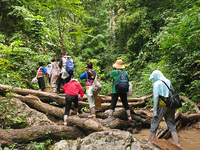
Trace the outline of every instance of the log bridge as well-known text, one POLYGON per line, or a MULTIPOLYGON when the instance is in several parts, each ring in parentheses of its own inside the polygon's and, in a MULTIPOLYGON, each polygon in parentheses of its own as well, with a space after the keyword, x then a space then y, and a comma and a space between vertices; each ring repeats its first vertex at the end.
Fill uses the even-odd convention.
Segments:
MULTIPOLYGON (((45 92, 31 89, 26 89, 0 84, 0 92, 11 92, 19 94, 24 96, 31 95, 37 96, 38 98, 44 102, 48 103, 52 102, 56 102, 61 107, 65 105, 65 94, 63 93, 60 94, 54 93, 45 92)), ((96 110, 99 111, 105 111, 105 110, 109 109, 111 102, 111 96, 99 95, 98 94, 96 101, 96 110)), ((145 100, 153 96, 152 93, 151 93, 139 98, 129 98, 127 99, 130 107, 132 108, 135 107, 141 107, 145 105, 145 100)), ((83 101, 79 101, 79 106, 80 108, 84 107, 89 108, 89 103, 85 101, 87 98, 86 93, 83 98, 83 101)), ((118 101, 116 107, 123 107, 123 105, 120 98, 118 101)))

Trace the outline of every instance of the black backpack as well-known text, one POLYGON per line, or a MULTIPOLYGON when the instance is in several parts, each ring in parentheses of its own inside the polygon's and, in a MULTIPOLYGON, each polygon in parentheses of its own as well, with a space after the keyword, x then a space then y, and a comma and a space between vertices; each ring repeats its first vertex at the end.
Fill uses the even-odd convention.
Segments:
POLYGON ((162 80, 161 80, 167 87, 169 90, 169 97, 165 100, 167 101, 164 101, 167 106, 168 107, 174 109, 176 109, 182 107, 182 103, 181 102, 178 94, 171 88, 169 88, 167 84, 162 80))
POLYGON ((129 88, 129 83, 128 76, 126 76, 126 71, 122 72, 124 73, 122 75, 121 72, 118 70, 117 70, 119 74, 119 76, 116 83, 115 84, 115 88, 117 93, 127 93, 129 88))

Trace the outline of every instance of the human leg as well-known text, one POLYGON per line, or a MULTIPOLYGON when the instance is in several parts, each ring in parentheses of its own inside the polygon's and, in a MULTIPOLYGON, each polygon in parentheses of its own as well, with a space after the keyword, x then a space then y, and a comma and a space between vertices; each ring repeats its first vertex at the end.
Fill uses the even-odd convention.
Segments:
POLYGON ((74 112, 77 116, 78 114, 78 96, 75 96, 74 101, 73 99, 74 105, 74 112))
POLYGON ((113 115, 116 105, 118 98, 119 95, 117 94, 112 93, 112 96, 110 108, 108 118, 111 118, 113 115))
POLYGON ((72 101, 71 102, 70 95, 66 95, 65 98, 65 107, 64 120, 64 124, 66 127, 67 123, 67 119, 69 115, 70 110, 72 101))
POLYGON ((166 107, 159 107, 158 110, 158 117, 153 117, 151 121, 151 129, 150 127, 148 138, 151 139, 149 138, 154 138, 157 130, 157 128, 164 115, 166 111, 163 109, 166 107))
POLYGON ((58 77, 57 73, 53 73, 51 77, 51 87, 53 90, 53 92, 56 92, 56 82, 58 78, 58 77))
POLYGON ((62 74, 61 73, 58 77, 57 82, 57 92, 61 92, 60 91, 61 84, 63 79, 61 78, 62 74))
POLYGON ((65 84, 69 82, 71 80, 71 76, 73 75, 69 75, 66 79, 65 77, 65 84))
POLYGON ((122 102, 127 114, 129 122, 130 121, 132 121, 130 110, 127 100, 127 93, 122 93, 121 95, 120 93, 120 97, 122 102))
POLYGON ((44 77, 39 77, 41 78, 38 78, 39 89, 41 89, 43 91, 45 88, 45 84, 44 77))
POLYGON ((177 133, 175 121, 175 111, 174 109, 166 108, 167 110, 167 112, 164 117, 165 117, 165 120, 168 127, 170 131, 172 136, 173 142, 175 145, 180 146, 177 133))

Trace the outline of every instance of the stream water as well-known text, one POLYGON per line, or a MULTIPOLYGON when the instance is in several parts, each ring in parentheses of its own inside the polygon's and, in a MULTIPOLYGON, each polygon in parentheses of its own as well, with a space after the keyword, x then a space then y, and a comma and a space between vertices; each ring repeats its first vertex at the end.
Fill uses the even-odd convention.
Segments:
MULTIPOLYGON (((181 146, 179 147, 183 150, 200 150, 200 130, 190 127, 183 127, 185 128, 181 128, 178 132, 179 141, 181 146)), ((149 129, 143 129, 137 134, 133 134, 134 137, 142 139, 146 139, 146 140, 148 139, 148 135, 149 129)), ((162 127, 165 125, 166 125, 165 121, 162 121, 160 124, 161 128, 162 127)), ((145 111, 148 115, 152 113, 148 111, 147 111, 145 111)), ((169 139, 167 140, 171 142, 172 142, 172 138, 171 138, 169 139)))

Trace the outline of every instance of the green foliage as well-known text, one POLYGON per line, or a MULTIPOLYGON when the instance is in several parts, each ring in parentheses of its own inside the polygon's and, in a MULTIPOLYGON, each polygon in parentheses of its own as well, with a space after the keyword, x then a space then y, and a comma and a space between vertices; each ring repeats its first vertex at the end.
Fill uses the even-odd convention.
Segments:
POLYGON ((1 150, 19 150, 15 148, 16 144, 15 142, 13 145, 12 143, 9 147, 5 147, 1 150))
POLYGON ((8 97, 6 98, 1 98, 0 101, 1 102, 0 109, 0 122, 1 122, 0 124, 2 129, 9 128, 14 128, 19 129, 17 128, 22 128, 26 127, 26 119, 25 121, 26 115, 21 116, 17 116, 18 112, 15 108, 15 105, 11 103, 10 98, 8 97))
POLYGON ((53 141, 50 139, 46 140, 45 142, 39 143, 35 142, 31 142, 29 147, 28 150, 49 150, 51 147, 53 141))
POLYGON ((196 112, 194 108, 194 105, 191 105, 190 101, 186 101, 188 102, 183 102, 182 105, 182 107, 178 109, 180 112, 188 114, 191 114, 196 112))

